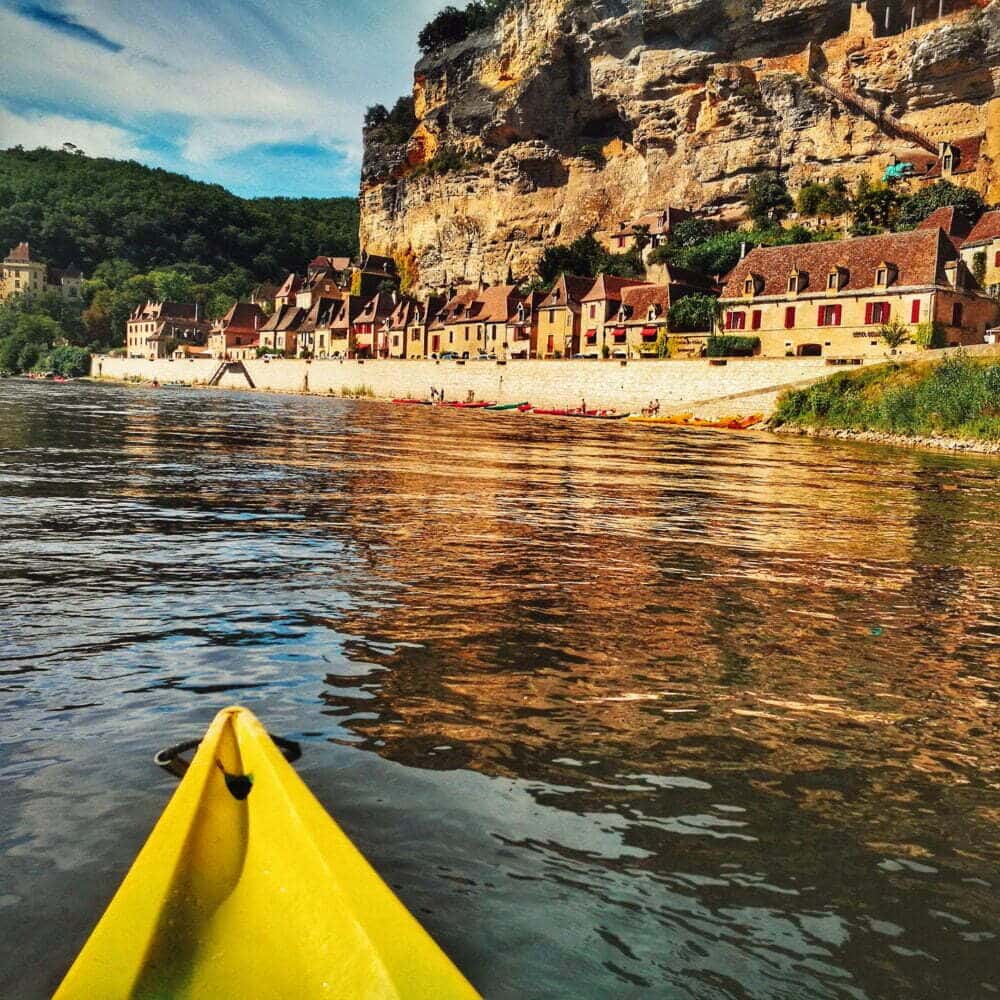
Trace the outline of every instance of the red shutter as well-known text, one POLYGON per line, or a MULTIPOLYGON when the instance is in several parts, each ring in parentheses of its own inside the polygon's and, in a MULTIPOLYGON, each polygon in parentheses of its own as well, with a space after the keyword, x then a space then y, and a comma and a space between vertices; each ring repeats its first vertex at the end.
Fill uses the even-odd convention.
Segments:
POLYGON ((921 305, 920 300, 913 300, 911 304, 911 323, 918 323, 920 318, 920 309, 921 305))
POLYGON ((997 251, 995 255, 995 260, 994 262, 995 266, 1000 267, 1000 251, 997 251))
POLYGON ((873 303, 870 302, 865 305, 865 324, 871 324, 873 321, 873 303))
POLYGON ((881 322, 888 323, 891 315, 891 308, 889 303, 881 303, 881 322))
POLYGON ((841 325, 842 307, 839 303, 833 307, 834 313, 833 321, 833 325, 841 325))
POLYGON ((795 325, 795 313, 796 311, 794 306, 788 306, 785 311, 785 329, 793 329, 795 325))
POLYGON ((760 330, 762 319, 762 314, 761 310, 756 310, 752 311, 751 326, 753 330, 760 330))
POLYGON ((825 326, 825 307, 820 306, 818 310, 817 323, 818 326, 825 326))

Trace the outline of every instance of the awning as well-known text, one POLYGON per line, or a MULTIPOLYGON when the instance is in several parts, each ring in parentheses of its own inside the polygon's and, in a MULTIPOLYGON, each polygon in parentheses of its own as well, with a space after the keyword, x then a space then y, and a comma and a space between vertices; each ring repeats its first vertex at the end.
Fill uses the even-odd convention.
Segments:
POLYGON ((613 331, 614 343, 624 343, 627 337, 627 333, 625 327, 616 327, 613 331))
POLYGON ((642 331, 642 340, 647 341, 656 340, 659 334, 659 328, 651 326, 645 326, 642 331))
POLYGON ((596 329, 588 329, 585 335, 587 343, 596 343, 597 333, 596 329))

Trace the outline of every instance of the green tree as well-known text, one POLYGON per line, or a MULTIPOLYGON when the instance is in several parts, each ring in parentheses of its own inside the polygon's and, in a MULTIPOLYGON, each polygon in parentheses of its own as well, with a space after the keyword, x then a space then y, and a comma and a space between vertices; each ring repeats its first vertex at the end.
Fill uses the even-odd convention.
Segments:
POLYGON ((985 211, 985 203, 979 192, 973 189, 958 186, 946 180, 940 180, 901 200, 896 221, 899 229, 912 229, 939 207, 955 206, 971 222, 975 222, 985 211))
POLYGON ((891 187, 881 184, 872 185, 864 176, 859 182, 852 208, 852 219, 851 234, 857 236, 870 235, 887 231, 893 228, 899 203, 899 196, 891 187))
POLYGON ((693 294, 684 297, 671 304, 668 315, 668 327, 673 332, 706 332, 712 329, 713 322, 718 313, 719 307, 718 300, 711 295, 693 294))
POLYGON ((793 206, 784 178, 777 171, 768 171, 757 175, 750 181, 747 191, 747 206, 751 217, 757 226, 764 226, 778 222, 786 216, 793 206))
POLYGON ((896 349, 908 340, 910 335, 909 328, 896 317, 880 327, 880 338, 892 349, 896 349))

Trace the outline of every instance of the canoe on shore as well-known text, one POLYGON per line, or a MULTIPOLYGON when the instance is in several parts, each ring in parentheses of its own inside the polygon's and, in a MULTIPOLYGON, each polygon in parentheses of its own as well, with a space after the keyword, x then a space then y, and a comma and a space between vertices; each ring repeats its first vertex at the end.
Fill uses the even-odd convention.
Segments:
POLYGON ((443 407, 461 409, 485 409, 496 404, 487 401, 477 402, 473 402, 445 401, 434 404, 434 405, 443 407))
POLYGON ((410 398, 394 398, 391 402, 397 405, 420 405, 427 406, 431 405, 431 401, 422 399, 410 398))
POLYGON ((226 997, 378 997, 390 1000, 465 1000, 478 994, 314 798, 253 714, 235 706, 217 714, 180 784, 107 909, 57 991, 54 1000, 123 1000, 135 997, 191 998, 226 997))
POLYGON ((514 410, 525 411, 525 409, 530 409, 530 404, 526 402, 517 403, 493 404, 485 407, 486 410, 497 412, 514 410))
POLYGON ((744 430, 764 420, 763 414, 755 414, 744 417, 725 417, 717 419, 706 419, 696 418, 689 414, 668 416, 645 416, 633 415, 628 418, 629 422, 650 425, 711 428, 718 429, 744 430))
POLYGON ((624 419, 628 417, 629 413, 619 413, 613 410, 596 409, 592 410, 551 408, 553 409, 532 408, 531 413, 542 415, 576 418, 613 420, 624 419))

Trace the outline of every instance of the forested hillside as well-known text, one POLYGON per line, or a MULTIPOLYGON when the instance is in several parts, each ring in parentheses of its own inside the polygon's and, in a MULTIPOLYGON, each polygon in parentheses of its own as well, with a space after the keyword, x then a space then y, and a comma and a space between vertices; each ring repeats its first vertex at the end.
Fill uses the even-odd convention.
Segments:
POLYGON ((223 315, 237 299, 245 298, 259 282, 279 283, 289 271, 303 271, 308 261, 319 254, 356 255, 359 213, 355 199, 240 198, 222 188, 131 162, 89 158, 74 152, 14 148, 0 152, 0 256, 21 240, 28 240, 34 258, 59 266, 75 264, 85 273, 83 300, 65 302, 58 293, 22 294, 0 305, 0 373, 36 369, 75 374, 86 372, 88 352, 122 347, 128 314, 146 299, 198 301, 209 319, 223 315))
POLYGON ((242 199, 222 188, 133 162, 89 158, 78 153, 16 148, 0 151, 0 252, 26 238, 39 258, 58 264, 76 263, 88 277, 100 263, 113 259, 126 260, 140 272, 177 263, 203 264, 218 273, 244 267, 255 279, 275 279, 288 270, 302 269, 304 262, 321 252, 336 255, 354 254, 357 250, 358 208, 354 198, 309 199, 291 198, 242 199))

